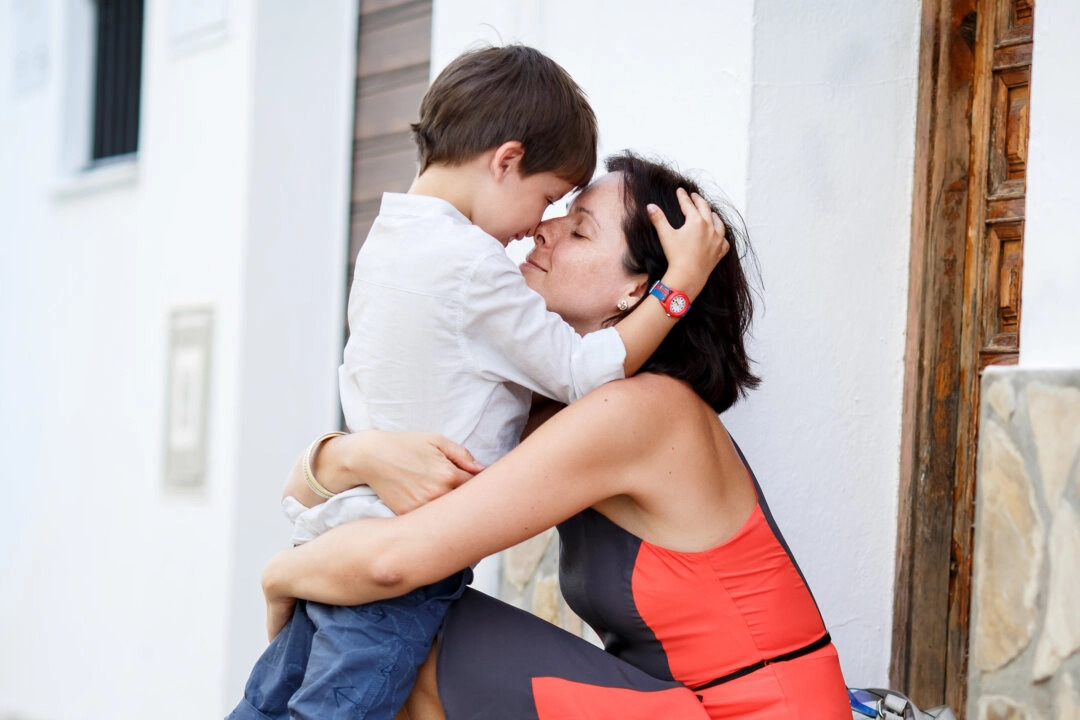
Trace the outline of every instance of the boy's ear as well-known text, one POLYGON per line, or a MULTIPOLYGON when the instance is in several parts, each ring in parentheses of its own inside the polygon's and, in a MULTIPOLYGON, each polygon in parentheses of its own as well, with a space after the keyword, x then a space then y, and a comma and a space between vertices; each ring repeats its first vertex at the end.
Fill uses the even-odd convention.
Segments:
POLYGON ((496 180, 501 180, 508 174, 519 173, 524 154, 524 147, 520 141, 512 140, 504 143, 497 147, 490 162, 490 169, 496 180))

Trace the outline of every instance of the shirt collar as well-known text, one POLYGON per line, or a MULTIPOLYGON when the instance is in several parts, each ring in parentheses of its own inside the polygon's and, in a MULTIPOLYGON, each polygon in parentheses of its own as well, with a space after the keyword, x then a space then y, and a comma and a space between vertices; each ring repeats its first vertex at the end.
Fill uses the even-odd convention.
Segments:
POLYGON ((423 195, 385 192, 382 197, 379 214, 394 216, 425 216, 442 215, 462 223, 471 224, 471 221, 447 201, 436 197, 423 195))

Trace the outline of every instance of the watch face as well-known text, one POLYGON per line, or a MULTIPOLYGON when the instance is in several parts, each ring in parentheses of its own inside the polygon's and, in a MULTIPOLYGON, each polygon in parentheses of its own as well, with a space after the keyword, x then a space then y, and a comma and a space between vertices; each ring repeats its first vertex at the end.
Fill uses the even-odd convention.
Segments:
POLYGON ((687 307, 687 298, 680 294, 672 297, 669 304, 669 313, 673 316, 679 316, 683 314, 687 307))

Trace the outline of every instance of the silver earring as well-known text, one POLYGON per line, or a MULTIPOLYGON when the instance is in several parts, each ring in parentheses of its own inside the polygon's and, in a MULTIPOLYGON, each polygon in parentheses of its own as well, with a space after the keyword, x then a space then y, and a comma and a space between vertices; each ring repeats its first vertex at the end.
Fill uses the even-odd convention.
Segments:
POLYGON ((621 311, 626 311, 629 307, 629 301, 625 299, 620 300, 617 305, 617 309, 621 311))

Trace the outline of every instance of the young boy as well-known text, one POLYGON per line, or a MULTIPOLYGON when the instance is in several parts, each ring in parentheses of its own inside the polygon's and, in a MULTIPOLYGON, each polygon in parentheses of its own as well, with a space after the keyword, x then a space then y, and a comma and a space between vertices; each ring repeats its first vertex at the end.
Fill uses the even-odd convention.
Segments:
MULTIPOLYGON (((589 182, 596 166, 597 122, 584 94, 561 67, 533 48, 510 46, 469 52, 455 59, 436 79, 421 102, 419 122, 413 125, 421 170, 407 195, 385 193, 379 214, 359 254, 349 301, 350 336, 339 375, 342 406, 348 428, 437 432, 463 445, 485 466, 493 462, 518 443, 534 392, 569 403, 605 382, 634 372, 658 345, 673 323, 659 307, 641 307, 617 326, 581 337, 545 307, 543 299, 529 288, 504 248, 510 240, 531 235, 549 204, 589 182)), ((394 599, 351 608, 300 602, 289 625, 274 640, 253 671, 243 700, 229 718, 392 718, 402 706, 449 603, 461 593, 465 580, 459 575, 394 599)), ((309 489, 330 500, 309 509, 290 496, 283 504, 295 527, 294 542, 302 543, 346 520, 393 514, 366 485, 335 495, 320 485, 304 460, 309 489)), ((324 438, 309 447, 308 460, 324 438)))

